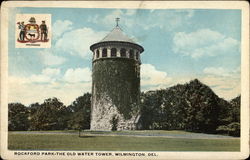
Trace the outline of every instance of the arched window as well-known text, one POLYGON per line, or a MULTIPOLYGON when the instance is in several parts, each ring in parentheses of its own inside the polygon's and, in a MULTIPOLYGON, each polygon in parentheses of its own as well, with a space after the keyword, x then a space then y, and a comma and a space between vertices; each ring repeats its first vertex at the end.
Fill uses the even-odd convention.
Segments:
POLYGON ((126 49, 124 48, 123 47, 120 51, 121 57, 126 57, 126 49))
POLYGON ((102 53, 102 57, 107 57, 107 48, 103 48, 102 53))
POLYGON ((140 59, 139 58, 139 52, 136 52, 136 60, 140 59))
POLYGON ((134 58, 134 50, 130 49, 129 54, 129 58, 134 58))
POLYGON ((96 52, 96 58, 99 58, 100 54, 98 49, 96 52))
POLYGON ((117 53, 117 49, 116 48, 112 48, 111 51, 111 57, 116 57, 117 53))

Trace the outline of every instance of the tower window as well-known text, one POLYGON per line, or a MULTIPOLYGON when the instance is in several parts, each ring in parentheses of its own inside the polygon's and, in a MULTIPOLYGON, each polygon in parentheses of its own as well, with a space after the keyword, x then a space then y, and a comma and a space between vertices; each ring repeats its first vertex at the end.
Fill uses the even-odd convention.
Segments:
POLYGON ((134 58, 134 51, 131 49, 129 52, 129 58, 134 58))
POLYGON ((112 48, 111 51, 111 57, 116 57, 117 53, 117 49, 116 48, 112 48))
POLYGON ((121 57, 126 57, 126 49, 122 48, 120 52, 121 53, 121 57))
POLYGON ((96 58, 99 58, 100 54, 98 49, 96 53, 96 58))
POLYGON ((138 61, 139 57, 139 52, 136 52, 136 58, 138 61))
POLYGON ((107 48, 104 48, 102 51, 102 57, 107 57, 107 48))

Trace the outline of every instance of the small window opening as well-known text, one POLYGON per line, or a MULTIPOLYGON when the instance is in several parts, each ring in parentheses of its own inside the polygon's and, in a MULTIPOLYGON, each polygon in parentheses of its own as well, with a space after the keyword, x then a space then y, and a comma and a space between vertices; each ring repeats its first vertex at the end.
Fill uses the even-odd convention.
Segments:
POLYGON ((134 58, 134 51, 131 49, 129 52, 129 58, 134 58))
POLYGON ((112 48, 111 51, 111 57, 116 57, 117 55, 117 49, 116 48, 112 48))
POLYGON ((121 53, 121 57, 126 57, 126 49, 122 48, 120 52, 121 53))
POLYGON ((98 49, 96 53, 96 58, 99 58, 100 54, 98 49))
POLYGON ((136 55, 136 60, 140 59, 139 58, 139 52, 137 52, 136 55))
POLYGON ((104 48, 102 51, 102 57, 107 57, 107 48, 104 48))

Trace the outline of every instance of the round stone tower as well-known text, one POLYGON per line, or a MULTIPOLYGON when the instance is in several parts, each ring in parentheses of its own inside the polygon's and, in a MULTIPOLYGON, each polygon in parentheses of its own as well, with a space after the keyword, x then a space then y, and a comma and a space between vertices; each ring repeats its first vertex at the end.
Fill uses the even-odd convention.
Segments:
POLYGON ((92 73, 92 89, 91 124, 91 130, 132 130, 137 128, 137 123, 140 116, 139 114, 140 92, 140 54, 144 51, 143 47, 137 44, 123 33, 118 24, 118 17, 117 20, 117 25, 103 40, 90 46, 90 50, 93 52, 92 73))

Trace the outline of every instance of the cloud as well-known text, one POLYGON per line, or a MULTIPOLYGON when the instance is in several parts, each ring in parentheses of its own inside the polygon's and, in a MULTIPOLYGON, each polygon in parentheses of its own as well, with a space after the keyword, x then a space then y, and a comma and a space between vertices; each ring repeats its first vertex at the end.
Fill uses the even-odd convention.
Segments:
POLYGON ((230 37, 227 37, 219 32, 208 29, 201 29, 194 32, 189 33, 181 32, 175 33, 173 40, 173 50, 175 53, 187 56, 191 56, 193 58, 197 58, 195 59, 205 56, 217 56, 223 54, 235 54, 239 53, 239 51, 240 45, 238 41, 230 37))
POLYGON ((114 24, 115 20, 117 17, 121 18, 125 13, 121 10, 119 9, 117 9, 111 12, 111 13, 107 15, 103 18, 102 22, 106 24, 114 24))
MULTIPOLYGON (((28 77, 19 77, 19 81, 26 84, 31 83, 47 83, 62 82, 74 83, 83 82, 90 82, 92 78, 91 76, 92 74, 90 68, 86 67, 87 68, 78 68, 74 69, 70 68, 66 70, 64 74, 61 75, 61 70, 58 68, 46 68, 42 70, 41 74, 34 74, 28 77)), ((15 80, 17 80, 16 78, 15 80)))
POLYGON ((54 81, 51 77, 44 75, 33 75, 30 77, 30 81, 34 83, 49 83, 53 81, 54 81))
POLYGON ((157 70, 154 65, 148 64, 142 64, 141 67, 141 82, 143 87, 147 87, 151 86, 150 89, 159 88, 165 88, 170 84, 171 80, 171 78, 167 76, 167 73, 162 71, 157 70))
POLYGON ((229 70, 222 67, 207 67, 203 69, 203 73, 205 73, 205 75, 204 75, 199 78, 202 82, 211 87, 216 94, 221 97, 226 99, 227 100, 234 98, 240 94, 241 88, 240 90, 241 84, 240 66, 239 66, 234 69, 229 70))
POLYGON ((126 27, 130 28, 134 26, 137 22, 135 18, 137 13, 137 10, 135 9, 129 9, 125 10, 117 9, 115 10, 114 10, 108 14, 104 15, 94 15, 90 17, 88 17, 88 22, 91 22, 100 25, 100 24, 105 27, 107 28, 111 28, 116 26, 116 22, 115 20, 116 18, 120 18, 120 22, 119 23, 122 28, 126 28, 126 27))
POLYGON ((42 103, 45 99, 53 97, 57 97, 66 105, 71 104, 76 98, 80 96, 84 93, 91 91, 91 73, 89 68, 68 69, 63 76, 61 73, 61 70, 58 68, 46 68, 41 71, 41 74, 34 74, 28 77, 9 76, 8 81, 9 90, 8 91, 8 102, 18 102, 22 103, 26 105, 37 102, 42 103), (65 81, 69 82, 71 83, 65 83, 65 81))
POLYGON ((88 22, 97 23, 95 24, 99 23, 100 17, 99 15, 91 15, 93 16, 89 16, 87 19, 87 23, 88 22))
POLYGON ((89 28, 80 28, 82 29, 78 29, 72 30, 63 34, 63 36, 59 39, 57 41, 55 45, 55 49, 56 48, 60 51, 76 56, 76 55, 81 57, 85 59, 90 59, 91 55, 90 49, 89 48, 92 44, 96 43, 102 39, 106 34, 106 32, 102 32, 94 31, 93 29, 89 28))
POLYGON ((25 77, 28 79, 24 82, 29 83, 52 83, 56 81, 58 76, 59 76, 60 72, 60 69, 56 68, 47 68, 43 69, 41 74, 34 74, 29 77, 25 77))
POLYGON ((46 99, 48 98, 55 97, 59 98, 65 105, 68 105, 72 103, 76 98, 80 96, 84 93, 92 91, 91 90, 91 83, 92 82, 67 84, 58 82, 49 83, 41 85, 34 83, 26 83, 26 82, 25 78, 15 77, 9 77, 8 99, 9 103, 14 102, 18 102, 22 103, 27 106, 31 104, 36 102, 41 103, 46 99))
POLYGON ((214 75, 224 77, 229 77, 238 76, 239 78, 240 74, 239 76, 240 72, 240 67, 238 67, 232 70, 229 70, 222 67, 207 67, 203 69, 203 73, 207 74, 208 75, 214 75))
POLYGON ((137 10, 133 9, 130 9, 126 10, 125 14, 129 16, 131 16, 135 15, 137 10))
POLYGON ((228 76, 228 74, 226 70, 224 68, 220 67, 217 68, 213 67, 206 67, 208 68, 204 68, 203 72, 206 74, 209 74, 222 76, 223 75, 224 76, 228 76))
POLYGON ((194 10, 183 9, 179 10, 166 10, 156 9, 147 11, 138 9, 117 9, 112 11, 107 14, 100 15, 98 14, 89 16, 87 20, 89 22, 91 22, 100 25, 104 27, 109 28, 115 27, 116 21, 115 23, 115 18, 119 17, 121 20, 119 23, 122 28, 128 30, 136 28, 140 28, 144 30, 148 30, 154 28, 158 28, 162 29, 166 31, 171 31, 179 27, 182 27, 190 23, 190 18, 192 18, 195 12, 194 10))
POLYGON ((66 58, 56 55, 49 50, 46 49, 41 51, 40 50, 39 54, 41 58, 43 64, 47 66, 57 66, 63 64, 65 61, 66 63, 66 58))
POLYGON ((144 18, 140 18, 140 22, 138 22, 138 25, 140 25, 140 27, 146 30, 148 30, 154 28, 159 28, 168 31, 172 31, 176 29, 177 28, 182 27, 190 23, 190 19, 192 18, 195 13, 195 11, 193 10, 188 10, 182 9, 180 10, 171 10, 167 11, 163 10, 150 10, 150 16, 144 18), (157 19, 157 21, 154 20, 157 19))
POLYGON ((60 69, 58 68, 47 68, 43 70, 42 69, 42 74, 50 76, 56 76, 60 74, 60 69))
POLYGON ((72 29, 72 25, 73 23, 71 21, 67 20, 61 21, 63 20, 58 20, 56 21, 55 21, 52 27, 53 34, 53 38, 56 39, 62 35, 63 33, 72 29))
POLYGON ((65 73, 64 77, 62 78, 67 82, 71 83, 82 82, 87 82, 91 81, 91 70, 88 68, 78 68, 74 69, 68 69, 65 73))
POLYGON ((100 17, 101 18, 99 22, 100 24, 100 22, 106 26, 110 27, 115 26, 116 23, 115 20, 118 16, 122 21, 120 23, 125 25, 127 27, 131 27, 133 24, 133 17, 130 16, 133 16, 136 12, 136 10, 129 10, 123 11, 119 9, 115 10, 109 14, 102 18, 100 17))
POLYGON ((220 97, 225 98, 223 99, 229 100, 236 97, 237 96, 241 93, 241 85, 240 76, 225 77, 221 76, 213 75, 207 75, 199 79, 205 84, 211 87, 214 92, 220 97))

